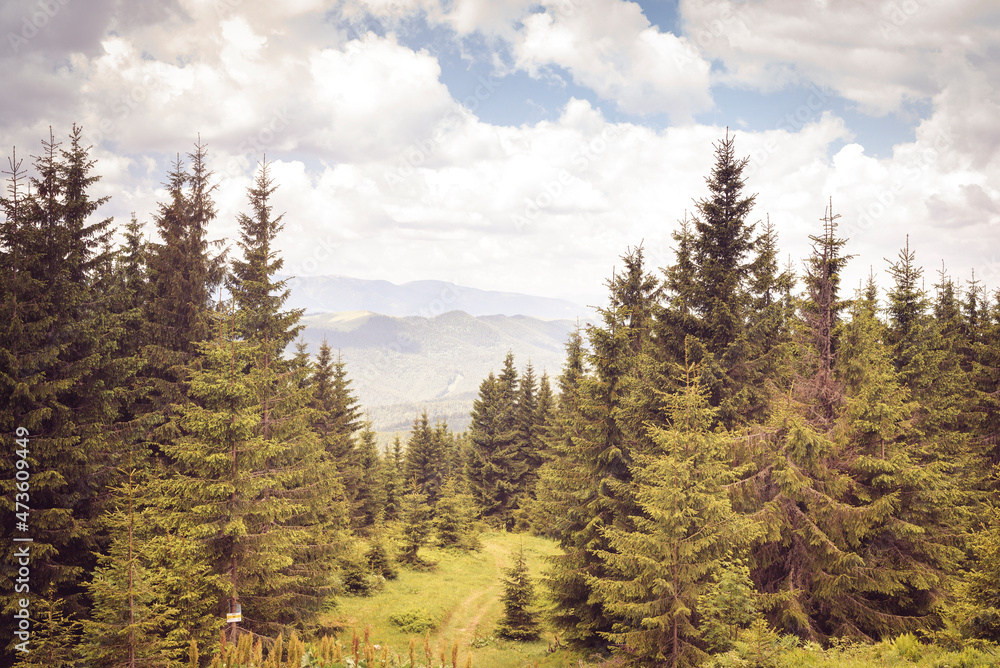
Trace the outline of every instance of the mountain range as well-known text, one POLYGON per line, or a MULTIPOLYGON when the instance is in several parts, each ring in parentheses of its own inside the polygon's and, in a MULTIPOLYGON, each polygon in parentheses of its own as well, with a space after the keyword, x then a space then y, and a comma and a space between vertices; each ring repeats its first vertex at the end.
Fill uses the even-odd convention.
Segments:
POLYGON ((308 314, 348 311, 365 311, 392 316, 414 316, 431 317, 455 310, 463 311, 473 316, 490 315, 519 315, 545 319, 571 319, 592 317, 593 309, 575 304, 566 300, 508 292, 483 290, 435 280, 423 280, 397 284, 382 280, 369 280, 340 276, 290 277, 288 285, 292 291, 287 307, 304 308, 308 314))
POLYGON ((432 421, 443 419, 457 432, 466 428, 480 383, 492 371, 499 373, 508 350, 513 353, 520 372, 530 361, 538 378, 546 371, 553 380, 559 374, 565 358, 565 344, 571 332, 591 319, 590 311, 566 301, 513 293, 484 291, 436 281, 419 281, 402 285, 335 276, 294 279, 289 284, 292 294, 286 306, 305 309, 303 340, 314 355, 324 339, 344 359, 353 390, 378 433, 399 433, 404 437, 421 410, 426 409, 432 421))

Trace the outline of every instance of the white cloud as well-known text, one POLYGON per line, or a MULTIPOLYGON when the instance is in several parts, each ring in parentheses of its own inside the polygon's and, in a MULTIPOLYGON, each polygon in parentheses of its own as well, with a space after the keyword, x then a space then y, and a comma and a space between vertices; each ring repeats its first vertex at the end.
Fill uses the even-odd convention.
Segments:
POLYGON ((804 3, 791 0, 763 0, 759 2, 734 4, 728 0, 682 0, 680 10, 686 33, 708 58, 721 59, 726 71, 716 78, 721 82, 768 91, 794 84, 815 82, 858 104, 864 112, 879 115, 898 110, 909 100, 927 99, 948 83, 941 70, 968 51, 997 43, 1000 27, 993 3, 976 0, 959 0, 947 3, 930 0, 907 0, 903 2, 862 3, 839 0, 822 3, 804 3))
POLYGON ((591 89, 605 99, 612 100, 624 111, 639 114, 666 112, 677 122, 689 121, 693 114, 711 107, 711 97, 708 90, 710 65, 683 38, 661 32, 647 21, 638 4, 616 0, 589 0, 570 4, 570 8, 560 11, 560 3, 547 3, 545 12, 528 15, 514 45, 517 65, 536 75, 546 66, 557 65, 569 71, 575 82, 591 89))
POLYGON ((398 44, 392 36, 380 38, 369 32, 359 40, 351 41, 343 50, 325 49, 312 55, 309 63, 310 121, 317 128, 314 137, 321 147, 337 155, 354 160, 372 159, 397 150, 429 131, 452 103, 447 88, 439 81, 440 69, 436 60, 426 53, 416 53, 398 44))
MULTIPOLYGON (((131 209, 148 222, 159 201, 169 155, 190 150, 199 130, 221 184, 217 197, 220 216, 210 236, 235 238, 235 215, 245 208, 251 168, 266 150, 278 186, 274 210, 287 213, 282 249, 292 274, 336 273, 401 281, 435 277, 480 287, 568 295, 599 303, 604 281, 627 246, 644 242, 651 267, 672 262, 670 232, 695 199, 705 196, 713 144, 725 134, 724 127, 684 124, 658 131, 637 123, 611 123, 587 101, 569 99, 556 119, 529 124, 485 122, 450 96, 435 55, 400 43, 392 33, 347 39, 336 28, 315 20, 330 3, 256 4, 220 12, 214 3, 187 1, 158 20, 119 21, 119 35, 103 34, 94 48, 46 57, 44 48, 26 54, 7 80, 11 102, 0 121, 0 140, 26 157, 51 124, 63 135, 73 120, 115 142, 97 146, 99 194, 113 194, 110 210, 123 222, 131 209)), ((656 31, 634 4, 615 0, 548 2, 532 15, 521 1, 462 0, 442 7, 434 0, 366 1, 371 11, 421 11, 461 36, 477 32, 509 41, 518 65, 538 75, 557 67, 624 110, 636 113, 666 112, 681 120, 710 105, 708 64, 695 50, 724 59, 733 83, 765 87, 769 82, 814 82, 873 109, 890 109, 909 97, 929 97, 934 112, 918 126, 915 141, 896 146, 892 156, 877 158, 864 150, 842 119, 806 101, 779 130, 737 133, 737 153, 754 156, 747 189, 759 193, 755 217, 771 213, 784 249, 798 263, 831 195, 857 259, 849 269, 860 277, 872 263, 878 272, 910 233, 919 260, 934 268, 942 256, 953 274, 965 278, 971 267, 991 267, 987 249, 1000 246, 999 67, 979 39, 990 29, 966 25, 976 8, 966 3, 949 19, 927 4, 884 43, 873 40, 870 12, 854 4, 830 16, 805 8, 805 24, 775 0, 735 5, 728 15, 711 14, 714 1, 683 4, 684 16, 705 19, 683 39, 656 31), (935 20, 957 32, 949 41, 934 27, 935 20), (940 59, 928 58, 935 43, 944 49, 940 59), (832 19, 826 32, 814 28, 820 19, 832 19), (901 58, 887 53, 891 45, 902 46, 901 58)), ((483 96, 509 94, 504 86, 483 96)))

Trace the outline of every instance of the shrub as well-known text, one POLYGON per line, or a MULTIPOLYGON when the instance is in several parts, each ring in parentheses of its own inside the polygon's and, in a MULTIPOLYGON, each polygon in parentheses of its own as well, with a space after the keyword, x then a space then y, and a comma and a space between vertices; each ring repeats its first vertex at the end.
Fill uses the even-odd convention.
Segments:
POLYGON ((436 623, 430 613, 423 609, 419 608, 411 608, 390 615, 389 620, 395 625, 405 632, 410 633, 424 633, 434 628, 436 623))
POLYGON ((394 561, 382 541, 376 540, 371 546, 365 555, 370 568, 373 573, 380 575, 387 580, 392 580, 397 578, 398 574, 394 561))
POLYGON ((922 655, 922 649, 918 640, 912 633, 908 633, 898 636, 893 643, 893 647, 898 656, 903 659, 913 662, 919 661, 922 655))

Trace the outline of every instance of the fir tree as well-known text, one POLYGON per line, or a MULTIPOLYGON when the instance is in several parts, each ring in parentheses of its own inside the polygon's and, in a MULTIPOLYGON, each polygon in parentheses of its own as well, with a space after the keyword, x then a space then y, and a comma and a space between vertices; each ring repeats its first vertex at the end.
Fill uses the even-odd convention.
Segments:
POLYGON ((348 506, 354 506, 360 480, 358 453, 355 447, 355 436, 360 428, 361 410, 351 386, 351 382, 347 375, 346 366, 340 354, 334 360, 325 338, 320 346, 315 368, 310 383, 313 394, 311 406, 315 411, 313 427, 320 437, 325 451, 325 461, 333 466, 342 488, 343 498, 348 506))
POLYGON ((223 612, 235 611, 237 603, 244 603, 256 630, 274 630, 278 624, 309 623, 332 590, 332 560, 325 558, 324 523, 314 524, 331 500, 310 483, 320 470, 319 449, 311 441, 304 415, 296 410, 296 397, 289 396, 290 405, 273 405, 272 420, 284 415, 281 425, 265 429, 265 406, 261 399, 273 392, 274 375, 259 344, 237 340, 232 325, 222 328, 218 340, 202 344, 200 366, 190 369, 187 383, 190 402, 178 406, 173 430, 180 436, 162 446, 177 471, 165 484, 174 514, 174 526, 183 528, 204 545, 213 573, 223 578, 223 612))
POLYGON ((736 479, 728 458, 730 439, 726 434, 709 431, 714 418, 693 368, 687 368, 682 390, 668 398, 671 428, 652 427, 652 437, 663 454, 656 457, 643 456, 633 465, 639 514, 633 515, 634 529, 608 527, 603 531, 610 547, 597 552, 605 566, 604 574, 588 577, 593 590, 616 621, 614 629, 603 633, 628 662, 643 666, 657 660, 671 666, 695 665, 706 655, 695 624, 699 597, 735 551, 746 548, 757 529, 733 511, 725 485, 736 479))
POLYGON ((951 614, 966 637, 986 639, 995 642, 1000 638, 1000 509, 989 507, 972 537, 970 544, 972 559, 969 569, 957 586, 958 600, 951 614))
POLYGON ((560 449, 566 458, 559 466, 563 485, 573 480, 576 488, 563 497, 569 522, 562 524, 560 543, 565 555, 554 560, 548 574, 549 591, 556 607, 551 619, 570 643, 577 646, 598 645, 618 620, 608 612, 609 601, 592 591, 592 583, 605 577, 605 561, 597 555, 610 550, 606 530, 632 531, 632 517, 637 514, 632 487, 632 466, 636 450, 648 446, 642 423, 655 409, 655 397, 644 396, 646 390, 657 382, 653 365, 647 363, 653 311, 658 285, 644 270, 642 248, 635 248, 625 255, 625 271, 609 280, 610 306, 600 310, 604 326, 591 326, 587 331, 592 352, 586 358, 594 373, 580 379, 573 419, 578 423, 567 447, 560 449))
POLYGON ((434 513, 435 517, 434 521, 437 537, 437 545, 444 547, 454 547, 473 548, 479 546, 474 534, 474 527, 475 507, 472 497, 464 491, 456 477, 448 479, 442 488, 440 497, 436 504, 434 513))
POLYGON ((807 387, 801 388, 805 393, 814 395, 824 419, 828 421, 833 419, 840 400, 840 391, 833 377, 833 371, 837 361, 840 314, 845 304, 838 298, 842 270, 852 256, 843 255, 843 248, 848 240, 836 237, 836 220, 841 216, 832 214, 832 198, 823 220, 824 225, 822 235, 809 235, 812 242, 812 253, 807 264, 805 280, 808 297, 802 307, 802 317, 806 326, 808 341, 801 349, 805 355, 812 355, 808 363, 812 367, 807 387))
POLYGON ((534 586, 530 577, 522 544, 519 548, 515 562, 511 567, 504 570, 503 593, 501 600, 504 606, 504 612, 496 627, 497 634, 502 637, 520 641, 533 640, 539 637, 541 630, 535 614, 530 608, 535 600, 534 586))
POLYGON ((565 537, 571 533, 569 526, 578 526, 580 519, 573 516, 580 510, 573 497, 580 492, 583 476, 576 459, 573 439, 581 425, 578 409, 580 383, 585 374, 583 344, 580 332, 576 330, 570 336, 566 344, 567 358, 562 372, 557 380, 559 394, 545 433, 545 439, 550 456, 540 469, 535 499, 530 508, 530 522, 534 532, 553 538, 565 537))
POLYGON ((401 517, 402 528, 400 562, 408 564, 420 564, 421 560, 418 555, 419 549, 429 542, 432 525, 432 517, 431 508, 428 504, 428 496, 420 491, 418 486, 413 486, 410 492, 403 497, 401 517))
MULTIPOLYGON (((731 426, 761 410, 762 397, 754 398, 748 386, 756 383, 748 371, 755 354, 763 354, 767 349, 755 351, 748 339, 747 325, 752 286, 761 289, 765 282, 780 290, 777 280, 767 274, 772 261, 769 235, 754 240, 754 224, 747 222, 756 195, 742 196, 745 181, 743 174, 749 158, 735 158, 735 140, 727 132, 727 136, 715 146, 715 165, 706 181, 710 196, 696 201, 696 212, 689 226, 686 219, 675 234, 677 262, 666 270, 666 287, 670 298, 662 318, 664 326, 659 337, 667 362, 686 363, 687 358, 702 364, 702 380, 711 390, 711 405, 721 407, 719 416, 722 423, 731 426), (749 257, 756 247, 759 253, 755 261, 749 257)), ((762 291, 757 298, 767 298, 762 291)))
MULTIPOLYGON (((984 300, 978 320, 981 324, 978 336, 973 341, 969 354, 971 362, 969 366, 973 392, 974 409, 976 414, 976 429, 978 437, 975 445, 985 471, 993 471, 1000 463, 1000 394, 995 390, 1000 384, 1000 288, 989 303, 984 300)), ((986 488, 996 490, 1000 485, 1000 476, 993 475, 992 480, 984 481, 986 488)))
POLYGON ((396 433, 391 449, 382 456, 380 464, 382 471, 382 478, 384 482, 386 495, 385 518, 389 520, 397 519, 400 511, 402 498, 405 491, 403 475, 403 451, 400 437, 396 433))
POLYGON ((743 282, 749 278, 751 266, 746 260, 754 246, 753 225, 746 221, 754 204, 755 196, 743 197, 742 192, 745 182, 742 174, 749 160, 735 158, 735 138, 729 136, 728 131, 726 137, 715 146, 716 161, 711 174, 706 180, 711 196, 696 201, 692 258, 698 290, 693 294, 692 307, 703 315, 706 342, 710 350, 719 354, 737 339, 741 331, 741 317, 745 299, 743 282))
POLYGON ((415 418, 406 449, 403 471, 407 486, 414 486, 427 497, 427 502, 432 505, 437 501, 444 478, 441 466, 444 459, 441 438, 436 438, 431 426, 425 409, 419 418, 415 418))
MULTIPOLYGON (((243 257, 233 261, 229 286, 238 315, 234 320, 236 336, 256 348, 254 366, 248 372, 258 377, 256 389, 260 421, 255 432, 266 441, 279 441, 288 447, 281 455, 265 461, 266 468, 281 470, 287 477, 269 493, 297 511, 284 520, 283 528, 293 541, 292 562, 283 574, 290 584, 281 591, 285 600, 274 602, 264 619, 290 618, 299 623, 309 623, 332 589, 332 570, 348 509, 336 503, 342 492, 324 443, 314 435, 306 368, 284 357, 284 352, 301 330, 301 309, 282 310, 290 294, 285 281, 276 278, 284 263, 275 250, 275 237, 283 229, 282 216, 273 216, 271 201, 276 185, 270 180, 266 162, 261 164, 253 187, 247 191, 252 214, 238 216, 242 236, 239 244, 243 257)), ((335 396, 348 395, 346 376, 342 364, 335 367, 334 380, 335 396)), ((351 415, 337 415, 336 420, 350 419, 351 415)))
POLYGON ((127 479, 116 492, 118 506, 110 509, 103 519, 113 538, 109 551, 99 559, 99 565, 87 586, 94 605, 94 619, 84 622, 88 660, 93 666, 167 666, 168 661, 164 639, 160 635, 160 630, 169 625, 168 614, 164 605, 156 601, 157 578, 148 567, 148 518, 144 518, 141 505, 140 472, 133 469, 127 472, 127 479))
MULTIPOLYGON (((63 601, 68 615, 80 616, 84 607, 82 575, 92 569, 101 536, 92 525, 101 512, 102 491, 113 468, 123 398, 138 365, 136 360, 117 351, 118 343, 124 338, 123 321, 105 284, 107 269, 112 263, 110 219, 97 219, 95 213, 108 198, 92 198, 89 191, 100 178, 92 173, 95 164, 82 144, 82 129, 73 125, 68 150, 62 150, 52 134, 35 161, 36 174, 28 183, 17 157, 11 157, 8 194, 1 203, 5 218, 0 239, 4 263, 0 298, 5 316, 0 332, 0 431, 13 435, 17 427, 28 431, 27 460, 34 474, 30 492, 33 578, 56 585, 52 599, 63 601)), ((0 466, 13 513, 14 458, 5 458, 0 466)), ((13 587, 12 573, 6 565, 0 580, 13 587)), ((2 535, 10 539, 15 525, 4 522, 2 535)), ((8 639, 14 637, 8 620, 0 624, 8 639)))
POLYGON ((515 406, 509 384, 497 377, 492 372, 480 385, 478 398, 474 401, 470 429, 470 450, 466 470, 466 475, 471 493, 484 518, 490 518, 504 526, 510 526, 513 521, 513 512, 516 506, 519 483, 523 476, 523 463, 517 459, 517 435, 515 429, 515 406))
POLYGON ((33 607, 31 636, 25 652, 17 652, 15 661, 10 664, 15 668, 75 668, 77 664, 79 631, 81 623, 65 612, 66 605, 65 601, 54 597, 54 588, 51 584, 46 594, 36 597, 33 607))
POLYGON ((540 437, 541 425, 538 420, 539 401, 537 380, 530 360, 518 382, 519 388, 516 403, 517 460, 523 463, 525 473, 520 483, 517 505, 522 508, 533 494, 539 468, 544 458, 543 442, 540 437))
MULTIPOLYGON (((165 185, 170 201, 159 204, 154 220, 160 241, 150 242, 148 255, 149 293, 145 316, 148 344, 142 354, 147 361, 143 376, 148 387, 146 414, 152 424, 169 418, 170 406, 183 400, 182 382, 186 367, 198 353, 198 344, 211 336, 212 329, 210 312, 215 289, 222 284, 226 269, 224 252, 212 254, 212 248, 220 244, 208 240, 208 226, 214 218, 214 206, 210 200, 214 187, 208 184, 212 175, 206 166, 206 147, 199 142, 188 156, 194 168, 190 175, 178 155, 165 185)), ((170 433, 160 433, 159 439, 170 439, 170 433)))
POLYGON ((360 476, 355 503, 352 513, 351 525, 355 530, 369 531, 384 518, 386 502, 386 487, 376 441, 376 435, 370 420, 364 423, 357 446, 359 457, 360 476))

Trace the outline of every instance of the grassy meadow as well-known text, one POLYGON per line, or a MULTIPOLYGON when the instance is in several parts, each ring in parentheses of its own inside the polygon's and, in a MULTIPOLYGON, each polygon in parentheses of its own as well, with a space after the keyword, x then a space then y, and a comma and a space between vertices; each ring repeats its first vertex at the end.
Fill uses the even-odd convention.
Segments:
MULTIPOLYGON (((543 623, 543 636, 535 642, 515 642, 495 637, 494 628, 501 615, 502 570, 512 564, 519 547, 523 547, 538 596, 542 592, 537 580, 545 565, 545 557, 559 550, 553 541, 529 535, 489 532, 481 536, 482 549, 472 552, 430 547, 421 548, 421 556, 436 565, 424 570, 400 569, 398 579, 386 581, 383 589, 372 596, 346 596, 339 599, 337 609, 328 615, 324 625, 344 628, 339 638, 347 648, 354 632, 361 638, 367 629, 379 652, 388 645, 390 658, 398 656, 400 663, 390 660, 390 665, 409 665, 409 645, 413 639, 415 664, 426 666, 429 648, 432 667, 452 666, 457 645, 457 667, 472 665, 481 668, 517 668, 538 666, 542 668, 612 668, 621 662, 576 654, 565 649, 548 652, 555 633, 543 623)), ((1000 655, 993 646, 952 650, 921 643, 911 635, 872 645, 843 643, 826 649, 814 644, 751 648, 716 657, 705 666, 721 668, 983 668, 1000 665, 1000 655)), ((538 608, 545 604, 539 597, 538 608)))
POLYGON ((355 629, 359 635, 369 626, 373 643, 390 647, 390 654, 397 654, 406 664, 411 638, 415 640, 417 663, 425 663, 425 642, 428 638, 435 665, 439 665, 442 649, 450 666, 454 642, 459 642, 459 666, 465 666, 470 652, 474 666, 499 668, 541 665, 550 666, 577 665, 577 659, 565 664, 561 659, 569 660, 565 653, 547 654, 549 644, 553 639, 553 632, 546 627, 541 639, 533 642, 514 642, 495 637, 492 632, 502 614, 502 569, 511 566, 518 550, 522 545, 532 576, 536 581, 544 565, 544 557, 556 553, 558 548, 552 540, 526 535, 490 532, 481 535, 482 550, 472 552, 426 547, 421 549, 420 556, 437 564, 429 570, 400 569, 398 579, 387 581, 381 592, 369 597, 346 596, 339 599, 337 609, 326 621, 328 625, 342 626, 346 631, 345 645, 355 629), (405 631, 394 617, 409 629, 405 631))

